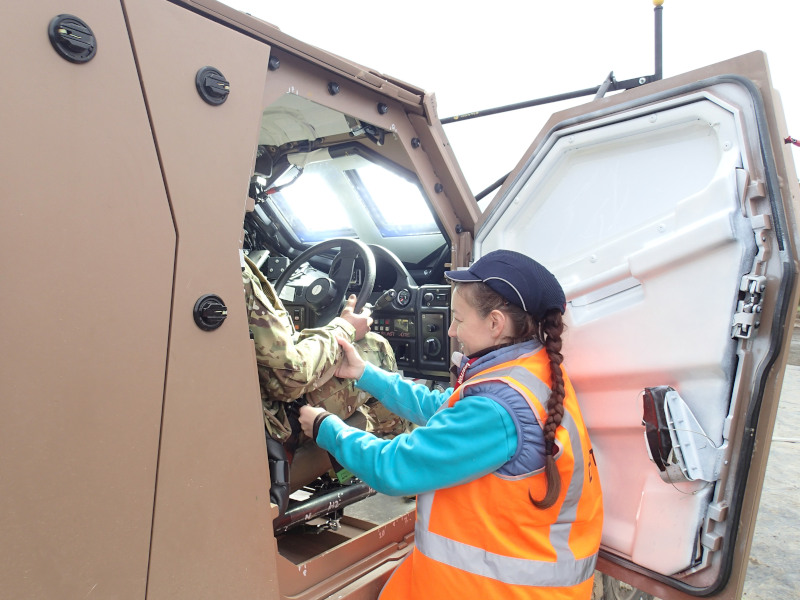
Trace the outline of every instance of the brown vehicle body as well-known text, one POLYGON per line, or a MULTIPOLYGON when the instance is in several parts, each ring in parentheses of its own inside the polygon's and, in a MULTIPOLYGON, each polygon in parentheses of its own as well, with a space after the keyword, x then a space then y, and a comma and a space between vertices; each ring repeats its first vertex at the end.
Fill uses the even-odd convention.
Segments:
MULTIPOLYGON (((376 598, 380 587, 413 543, 413 512, 380 524, 345 517, 339 530, 310 537, 273 535, 269 475, 253 345, 249 338, 239 267, 243 220, 253 203, 248 194, 264 110, 288 93, 391 132, 380 148, 363 138, 356 140, 416 174, 449 240, 451 265, 467 266, 482 216, 450 149, 430 94, 288 37, 273 26, 212 1, 129 0, 109 2, 43 0, 31 3, 6 3, 0 12, 12 26, 0 42, 4 51, 7 92, 3 100, 2 216, 0 222, 3 362, 0 371, 0 596, 10 598, 297 598, 376 598), (47 36, 50 20, 67 12, 89 23, 97 41, 97 54, 85 64, 72 63, 59 56, 47 36), (223 326, 213 331, 200 330, 192 316, 196 301, 210 292, 224 299, 229 312, 223 326), (194 75, 204 66, 216 67, 230 84, 230 93, 221 105, 205 103, 198 93, 194 75)), ((782 291, 782 314, 766 307, 772 349, 765 366, 743 365, 759 372, 763 395, 751 463, 753 475, 744 492, 732 564, 741 564, 749 548, 789 339, 778 332, 791 318, 784 306, 797 306, 796 250, 793 244, 781 251, 791 281, 782 291)), ((767 117, 790 226, 785 235, 794 243, 796 227, 791 209, 798 192, 790 155, 781 148, 781 116, 769 110, 767 117)), ((598 567, 664 598, 692 597, 615 557, 613 547, 598 567)), ((723 66, 723 70, 752 71, 768 108, 774 105, 769 81, 762 79, 764 57, 753 53, 723 66)), ((554 126, 581 114, 580 108, 554 116, 496 198, 496 205, 554 126)), ((665 91, 676 82, 662 81, 594 103, 603 109, 665 91)), ((718 597, 738 598, 745 570, 735 568, 718 597)), ((705 72, 675 78, 679 84, 704 78, 705 72)), ((751 191, 763 185, 751 174, 751 191)))

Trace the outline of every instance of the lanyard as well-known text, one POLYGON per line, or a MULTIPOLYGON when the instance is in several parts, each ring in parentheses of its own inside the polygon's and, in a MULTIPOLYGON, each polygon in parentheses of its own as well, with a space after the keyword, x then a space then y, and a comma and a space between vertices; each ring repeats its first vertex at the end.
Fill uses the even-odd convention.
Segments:
POLYGON ((474 357, 466 361, 463 367, 462 367, 456 380, 456 384, 454 390, 458 388, 464 381, 467 369, 478 357, 474 357))

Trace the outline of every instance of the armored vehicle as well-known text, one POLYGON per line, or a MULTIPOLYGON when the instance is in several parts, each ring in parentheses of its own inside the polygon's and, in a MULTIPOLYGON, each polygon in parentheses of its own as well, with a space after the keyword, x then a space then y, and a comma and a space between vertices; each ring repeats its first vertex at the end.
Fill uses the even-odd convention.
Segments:
POLYGON ((0 595, 6 598, 372 599, 414 542, 413 502, 392 504, 358 483, 326 488, 303 485, 286 516, 273 503, 255 359, 243 297, 240 262, 245 253, 274 281, 299 329, 326 322, 351 291, 376 307, 373 328, 391 342, 404 375, 448 386, 450 288, 442 274, 499 247, 526 252, 554 271, 567 293, 568 367, 589 426, 604 492, 605 522, 599 569, 663 599, 740 596, 798 295, 797 176, 783 139, 787 134, 764 54, 756 53, 596 99, 552 116, 484 211, 480 210, 448 143, 431 93, 307 44, 262 21, 211 0, 128 0, 113 2, 40 0, 2 4, 5 92, 2 102, 2 361, 0 384, 0 595), (392 506, 374 517, 357 507, 367 504, 392 506), (342 238, 364 243, 355 256, 342 238))

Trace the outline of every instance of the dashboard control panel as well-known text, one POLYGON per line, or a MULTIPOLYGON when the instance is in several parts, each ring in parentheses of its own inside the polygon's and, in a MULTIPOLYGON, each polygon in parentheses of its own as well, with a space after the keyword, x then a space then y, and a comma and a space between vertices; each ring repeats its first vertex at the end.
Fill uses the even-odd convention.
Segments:
MULTIPOLYGON (((373 322, 370 330, 385 337, 391 345, 395 354, 398 366, 407 376, 431 379, 449 379, 450 340, 447 334, 450 322, 450 310, 451 288, 445 285, 426 285, 398 289, 392 300, 386 304, 378 303, 379 308, 372 312, 373 322)), ((311 309, 302 304, 284 300, 284 305, 297 332, 315 325, 311 309)), ((371 301, 377 302, 380 295, 376 293, 371 301)))
POLYGON ((449 367, 450 345, 447 333, 450 320, 450 286, 426 285, 418 288, 398 290, 393 302, 381 310, 373 313, 372 331, 383 335, 389 342, 394 350, 398 365, 408 376, 431 378, 449 378, 449 367))

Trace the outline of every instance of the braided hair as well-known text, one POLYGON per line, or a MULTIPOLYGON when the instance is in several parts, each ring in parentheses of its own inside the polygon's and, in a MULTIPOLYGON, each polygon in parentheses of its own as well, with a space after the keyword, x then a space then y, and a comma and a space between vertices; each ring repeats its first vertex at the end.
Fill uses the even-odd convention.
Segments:
POLYGON ((564 380, 561 365, 563 361, 562 348, 562 335, 564 327, 562 316, 559 310, 550 310, 539 323, 537 338, 544 346, 549 358, 551 378, 550 385, 550 395, 546 404, 547 418, 543 428, 545 441, 545 461, 546 491, 544 497, 540 500, 535 500, 528 491, 529 499, 537 508, 544 509, 551 507, 559 496, 561 488, 561 481, 553 454, 556 432, 558 427, 561 423, 564 413, 563 401, 565 396, 564 380))
POLYGON ((564 325, 561 312, 555 309, 548 311, 540 321, 519 307, 509 302, 483 282, 471 282, 467 283, 456 283, 456 287, 465 294, 472 306, 483 319, 494 310, 502 311, 513 325, 514 335, 509 344, 514 344, 535 339, 543 345, 549 357, 550 375, 550 394, 546 404, 547 418, 543 427, 545 443, 545 464, 546 490, 543 499, 536 500, 528 493, 531 502, 536 508, 544 510, 554 505, 561 491, 561 480, 553 455, 557 428, 561 423, 564 413, 563 401, 565 396, 564 380, 561 365, 564 356, 561 354, 564 325))

